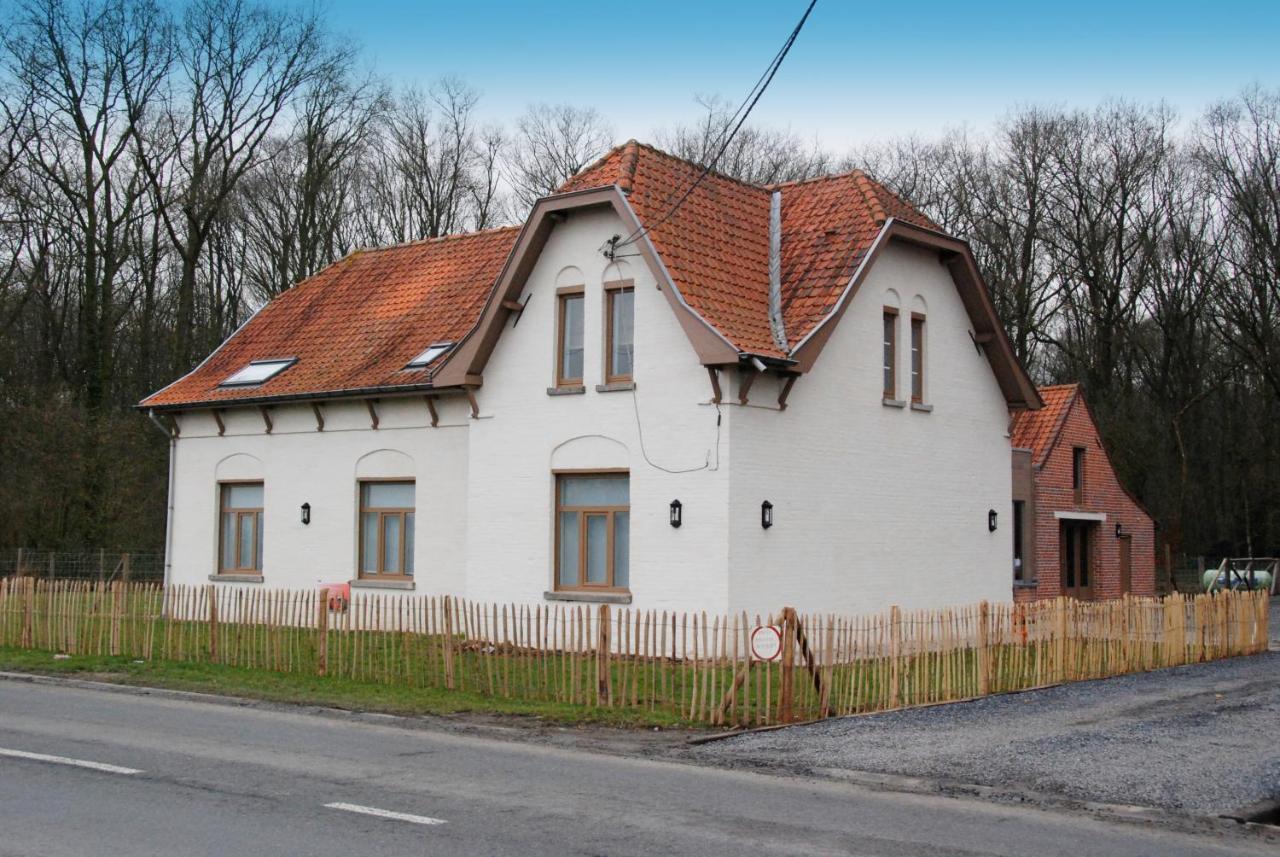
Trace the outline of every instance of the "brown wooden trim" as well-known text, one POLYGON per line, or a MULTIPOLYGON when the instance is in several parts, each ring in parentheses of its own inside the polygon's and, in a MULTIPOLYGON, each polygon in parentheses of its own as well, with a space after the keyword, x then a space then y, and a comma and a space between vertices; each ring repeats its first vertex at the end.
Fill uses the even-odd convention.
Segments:
MULTIPOLYGON (((621 192, 615 185, 544 197, 534 205, 489 296, 480 319, 450 354, 432 377, 439 387, 462 385, 464 375, 482 372, 502 331, 506 315, 512 311, 502 307, 502 300, 515 298, 520 294, 553 228, 556 213, 600 207, 610 208, 631 228, 641 225, 621 192)), ((667 272, 648 239, 641 239, 635 245, 663 292, 703 365, 719 365, 737 362, 739 350, 722 334, 684 302, 677 289, 660 286, 671 281, 667 272)))
POLYGON ((373 399, 365 399, 365 403, 370 419, 372 430, 378 430, 380 422, 376 407, 377 400, 373 399))
POLYGON ((780 410, 785 410, 787 407, 787 400, 793 387, 800 376, 796 373, 787 375, 777 400, 780 410))
MULTIPOLYGON (((358 486, 358 542, 356 580, 396 581, 414 581, 414 575, 406 572, 409 559, 406 536, 408 529, 407 515, 414 514, 416 524, 416 480, 397 477, 360 478, 358 486), (415 486, 415 505, 411 507, 399 507, 365 506, 365 484, 405 484, 415 486), (400 536, 398 557, 400 573, 387 572, 384 519, 399 518, 400 536), (375 514, 377 518, 377 555, 375 572, 365 573, 365 514, 375 514)), ((414 541, 416 546, 416 532, 414 541)))
POLYGON ((925 374, 925 327, 926 319, 925 315, 917 312, 911 312, 910 319, 911 393, 911 403, 922 404, 924 400, 925 374), (917 372, 915 363, 917 347, 919 352, 919 368, 917 385, 917 372), (919 340, 917 344, 917 335, 919 340))
POLYGON ((425 396, 424 399, 425 404, 430 417, 432 427, 438 427, 439 418, 437 410, 432 396, 425 396))
POLYGON ((615 585, 615 549, 616 513, 630 513, 630 505, 610 505, 588 506, 561 503, 561 477, 584 478, 629 475, 629 468, 606 468, 590 470, 565 470, 553 469, 554 512, 553 525, 553 590, 559 592, 629 593, 630 589, 615 585), (606 521, 606 582, 602 584, 587 583, 587 522, 590 517, 604 517, 606 521), (574 585, 562 585, 560 572, 561 546, 561 514, 576 512, 578 517, 578 583, 574 585))
POLYGON ((181 433, 181 428, 179 423, 178 414, 175 413, 168 416, 171 436, 175 438, 180 437, 181 433))
POLYGON ((744 368, 741 370, 742 376, 739 386, 738 400, 740 405, 747 405, 749 401, 749 393, 756 379, 761 374, 753 368, 744 368))
POLYGON ((258 486, 266 488, 263 480, 227 480, 217 482, 219 494, 217 574, 239 575, 248 574, 262 574, 262 569, 258 561, 258 550, 262 535, 262 520, 264 513, 263 507, 232 507, 228 505, 230 488, 238 486, 258 486), (226 515, 233 515, 234 542, 233 547, 233 561, 238 563, 242 547, 241 517, 252 517, 252 529, 251 566, 227 565, 227 559, 224 553, 226 515))
POLYGON ((273 430, 273 423, 270 416, 269 410, 269 406, 263 405, 258 407, 265 426, 265 434, 271 434, 273 430))
POLYGON ((477 399, 474 387, 467 387, 465 392, 469 405, 472 419, 479 419, 480 413, 477 399))
POLYGON ((633 373, 613 373, 613 337, 614 333, 613 316, 614 300, 617 295, 624 292, 630 292, 633 296, 633 331, 634 329, 634 281, 629 279, 609 282, 604 284, 605 295, 604 308, 604 376, 606 385, 627 383, 632 381, 633 373))
POLYGON ((566 319, 567 308, 569 299, 579 299, 583 301, 582 319, 583 323, 583 369, 585 373, 585 292, 579 287, 573 287, 576 291, 567 291, 557 290, 556 374, 555 387, 581 387, 584 383, 583 375, 571 376, 565 375, 565 353, 566 319))
POLYGON ((897 308, 884 305, 882 317, 882 367, 882 376, 885 368, 884 347, 884 325, 891 317, 892 321, 889 327, 888 381, 883 384, 883 399, 897 401, 897 385, 898 379, 897 366, 899 358, 898 347, 898 322, 899 312, 897 308))
POLYGON ((722 392, 719 380, 719 371, 717 367, 711 366, 706 367, 711 382, 713 393, 712 403, 719 405, 722 401, 722 392))
POLYGON ((501 306, 506 309, 515 312, 519 312, 523 310, 523 304, 514 300, 503 300, 501 306))
POLYGON ((316 430, 321 433, 324 429, 325 423, 321 403, 313 402, 312 401, 311 406, 316 422, 316 430))
POLYGON ((929 229, 891 218, 886 223, 832 312, 802 339, 791 355, 797 362, 797 369, 802 372, 810 371, 830 336, 885 247, 893 241, 901 241, 946 252, 944 263, 954 278, 962 301, 977 335, 991 335, 992 343, 986 354, 1008 404, 1012 407, 1041 408, 1043 403, 1028 374, 1017 359, 997 314, 989 291, 979 272, 971 250, 966 243, 929 229))
POLYGON ((214 408, 212 412, 217 428, 217 433, 220 437, 225 435, 226 427, 222 415, 222 410, 214 408))
POLYGON ((557 296, 562 296, 585 295, 585 285, 572 285, 574 286, 557 287, 556 292, 557 296))

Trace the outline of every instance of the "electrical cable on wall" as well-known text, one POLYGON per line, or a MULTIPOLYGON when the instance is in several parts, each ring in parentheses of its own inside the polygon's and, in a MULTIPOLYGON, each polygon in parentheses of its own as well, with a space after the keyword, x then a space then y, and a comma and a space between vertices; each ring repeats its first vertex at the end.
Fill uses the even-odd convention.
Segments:
POLYGON ((708 450, 704 464, 696 467, 677 469, 668 468, 658 464, 649 457, 645 444, 643 431, 638 404, 637 388, 634 384, 631 389, 638 438, 642 457, 648 465, 663 472, 675 475, 696 472, 706 470, 713 472, 718 471, 720 458, 720 447, 722 416, 719 404, 716 404, 717 417, 716 422, 715 461, 713 466, 710 449, 708 450))

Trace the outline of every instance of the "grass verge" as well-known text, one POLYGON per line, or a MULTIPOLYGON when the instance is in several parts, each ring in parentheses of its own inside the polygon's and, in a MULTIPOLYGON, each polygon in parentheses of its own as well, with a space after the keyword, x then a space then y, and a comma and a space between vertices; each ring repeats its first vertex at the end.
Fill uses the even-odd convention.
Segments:
POLYGON ((572 705, 563 703, 503 699, 465 692, 363 682, 344 678, 284 674, 266 670, 198 663, 163 661, 140 661, 125 657, 77 655, 57 659, 51 652, 0 647, 0 671, 75 677, 120 684, 209 693, 273 702, 405 715, 450 715, 473 713, 535 719, 548 724, 569 725, 593 724, 628 728, 703 729, 668 712, 572 705))

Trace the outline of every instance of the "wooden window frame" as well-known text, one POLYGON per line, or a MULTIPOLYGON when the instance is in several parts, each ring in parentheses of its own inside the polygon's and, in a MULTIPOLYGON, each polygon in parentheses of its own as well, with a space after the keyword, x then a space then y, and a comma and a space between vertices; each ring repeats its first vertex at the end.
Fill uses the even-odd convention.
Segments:
POLYGON ((883 398, 892 401, 896 401, 897 392, 898 330, 898 320, 899 312, 897 308, 884 305, 882 320, 882 376, 885 368, 884 341, 883 330, 887 324, 891 333, 888 344, 889 348, 888 361, 888 383, 884 385, 883 398))
POLYGON ((227 505, 231 488, 238 486, 259 486, 263 487, 265 501, 265 484, 263 480, 233 480, 219 482, 218 547, 217 573, 231 575, 262 574, 262 568, 258 560, 260 543, 263 536, 264 507, 231 507, 227 505), (228 566, 224 555, 225 537, 224 528, 227 514, 234 514, 234 538, 233 557, 237 562, 242 547, 240 519, 245 516, 253 516, 253 565, 248 567, 228 566))
MULTIPOLYGON (((633 348, 634 350, 634 299, 635 289, 633 279, 605 283, 604 348, 604 376, 606 384, 630 383, 633 379, 633 373, 620 374, 613 371, 613 355, 614 333, 613 314, 615 297, 620 293, 629 292, 633 295, 632 315, 633 329, 633 348)), ((634 373, 634 352, 633 350, 632 365, 634 373)))
MULTIPOLYGON (((406 572, 408 555, 406 534, 407 530, 406 515, 411 514, 416 515, 416 479, 397 477, 359 478, 357 486, 357 558, 356 579, 412 582, 415 575, 406 572), (414 507, 365 507, 364 486, 368 484, 406 484, 414 486, 415 502, 414 507), (400 574, 386 572, 385 535, 384 518, 400 517, 400 544, 399 548, 400 574), (377 571, 367 573, 364 569, 364 525, 366 514, 377 514, 377 571)), ((416 547, 416 532, 414 542, 416 547)))
POLYGON ((584 376, 565 377, 564 372, 566 321, 566 311, 569 299, 576 297, 583 301, 583 375, 585 375, 585 285, 557 288, 557 305, 556 316, 557 320, 556 351, 556 370, 555 387, 560 388, 575 388, 584 386, 584 376))
POLYGON ((1027 504, 1025 500, 1019 499, 1012 499, 1012 523, 1014 551, 1014 561, 1021 561, 1014 569, 1014 580, 1020 582, 1028 581, 1028 567, 1026 537, 1026 516, 1027 504))
POLYGON ((1083 505, 1086 482, 1086 447, 1080 446, 1072 446, 1072 480, 1073 500, 1076 505, 1083 505))
POLYGON ((630 505, 592 506, 563 505, 561 501, 561 479, 618 476, 631 476, 628 468, 584 470, 553 470, 554 513, 553 522, 554 537, 553 590, 563 592, 587 592, 629 594, 630 588, 615 585, 615 515, 619 512, 630 513, 630 505), (586 546, 586 518, 590 515, 606 515, 607 527, 606 566, 606 584, 587 583, 586 546), (579 540, 578 551, 578 583, 574 585, 562 585, 560 572, 561 544, 561 515, 565 512, 577 512, 579 540))
POLYGON ((924 404, 926 376, 925 362, 926 350, 925 338, 926 334, 926 317, 923 313, 912 312, 910 317, 911 351, 912 362, 911 367, 911 402, 918 404, 924 404), (917 352, 919 359, 919 367, 917 372, 916 362, 917 352))

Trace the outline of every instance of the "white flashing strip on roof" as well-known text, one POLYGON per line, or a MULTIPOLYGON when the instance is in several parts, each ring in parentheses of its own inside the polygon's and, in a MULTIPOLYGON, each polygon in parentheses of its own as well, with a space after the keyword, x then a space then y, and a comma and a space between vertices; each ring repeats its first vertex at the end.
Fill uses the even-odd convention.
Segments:
POLYGON ((1064 520, 1074 520, 1102 522, 1107 520, 1107 513, 1084 512, 1068 511, 1055 511, 1054 514, 1055 519, 1064 520))
POLYGON ((450 342, 431 344, 429 347, 418 355, 405 366, 406 369, 420 369, 426 367, 453 348, 454 343, 450 342))
POLYGON ((234 373, 218 385, 222 387, 245 386, 257 386, 269 380, 297 362, 297 358, 265 360, 252 361, 246 366, 234 373))

